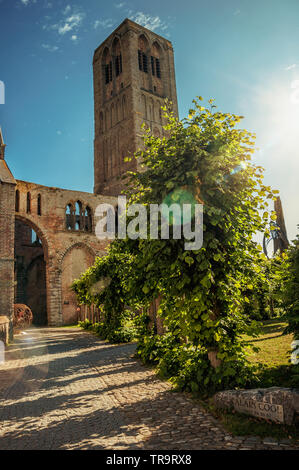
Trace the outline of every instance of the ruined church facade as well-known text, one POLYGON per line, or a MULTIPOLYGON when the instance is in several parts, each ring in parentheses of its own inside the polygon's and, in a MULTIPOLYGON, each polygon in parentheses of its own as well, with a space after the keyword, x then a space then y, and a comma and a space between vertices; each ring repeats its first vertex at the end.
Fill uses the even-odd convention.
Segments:
POLYGON ((103 202, 117 206, 117 198, 123 187, 123 181, 119 178, 129 169, 139 169, 135 159, 126 162, 125 157, 134 153, 142 144, 141 127, 143 122, 155 136, 163 136, 163 118, 161 107, 167 97, 173 104, 173 110, 177 115, 177 103, 172 45, 168 40, 127 19, 95 50, 93 62, 94 92, 94 120, 95 126, 94 149, 94 192, 90 193, 50 187, 15 179, 10 171, 5 159, 5 143, 0 130, 0 336, 6 340, 12 329, 13 304, 20 303, 28 305, 34 314, 34 324, 56 326, 77 321, 77 305, 75 295, 70 288, 72 281, 93 264, 96 257, 104 255, 108 244, 108 240, 99 240, 95 234, 96 219, 95 215, 96 207, 103 202))

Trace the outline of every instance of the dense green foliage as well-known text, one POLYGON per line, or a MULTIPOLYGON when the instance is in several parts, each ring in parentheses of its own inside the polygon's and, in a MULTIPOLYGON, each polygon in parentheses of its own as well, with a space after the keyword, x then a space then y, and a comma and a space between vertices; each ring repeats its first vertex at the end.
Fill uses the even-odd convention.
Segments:
POLYGON ((262 320, 266 320, 281 316, 284 312, 283 305, 281 298, 281 294, 283 283, 281 273, 281 267, 283 262, 283 258, 279 252, 275 257, 268 259, 264 256, 261 266, 261 271, 253 280, 253 289, 246 292, 249 301, 244 307, 244 312, 249 318, 260 321, 262 320))
POLYGON ((126 276, 130 276, 132 260, 129 255, 113 252, 112 249, 108 256, 101 258, 97 258, 94 265, 87 270, 78 280, 74 281, 72 288, 77 295, 79 303, 89 305, 93 304, 101 308, 103 321, 92 325, 89 321, 81 322, 82 327, 93 331, 103 338, 113 342, 126 342, 131 341, 136 334, 134 320, 134 313, 125 308, 125 299, 128 294, 125 281, 126 276))
POLYGON ((282 293, 283 305, 286 311, 286 315, 289 325, 286 330, 286 333, 293 333, 295 340, 299 340, 299 234, 293 242, 293 244, 289 247, 283 268, 283 289, 282 293))
POLYGON ((87 319, 83 321, 79 321, 78 325, 82 328, 89 331, 93 332, 103 339, 107 339, 110 343, 126 343, 131 341, 136 338, 137 334, 137 329, 135 325, 134 321, 128 322, 124 321, 124 318, 122 314, 120 324, 118 327, 114 327, 107 328, 107 324, 103 321, 104 322, 97 322, 93 323, 87 319))
POLYGON ((286 320, 289 322, 284 334, 293 333, 295 342, 297 342, 292 349, 293 377, 294 382, 296 382, 298 387, 299 381, 299 302, 299 234, 296 238, 293 242, 293 245, 290 246, 286 254, 284 262, 282 266, 281 275, 283 282, 283 287, 281 293, 282 304, 286 312, 286 320))
MULTIPOLYGON (((266 275, 263 271, 265 259, 258 244, 253 241, 253 235, 258 231, 264 232, 274 214, 269 214, 268 203, 275 192, 263 184, 263 169, 251 163, 254 135, 237 127, 242 117, 215 111, 211 99, 209 108, 202 106, 200 98, 194 101, 194 107, 187 118, 180 122, 165 108, 167 123, 165 130, 168 136, 161 139, 145 133, 144 146, 135 156, 142 163, 143 171, 129 174, 128 192, 131 203, 138 203, 149 209, 150 204, 175 203, 182 205, 187 201, 204 204, 203 247, 195 250, 185 250, 185 239, 157 239, 143 238, 116 240, 112 243, 108 255, 99 261, 73 285, 80 302, 92 302, 104 308, 105 321, 112 332, 119 328, 121 316, 126 304, 133 309, 142 306, 145 311, 154 298, 161 298, 158 315, 163 318, 166 333, 160 337, 144 325, 137 350, 143 361, 155 363, 164 377, 170 377, 178 387, 203 392, 227 387, 244 386, 252 376, 252 369, 246 359, 245 348, 247 344, 242 338, 244 333, 253 334, 255 325, 246 313, 246 307, 257 282, 264 282, 266 275), (112 281, 99 294, 91 295, 92 285, 107 276, 112 281)), ((136 225, 136 232, 141 229, 136 225)))

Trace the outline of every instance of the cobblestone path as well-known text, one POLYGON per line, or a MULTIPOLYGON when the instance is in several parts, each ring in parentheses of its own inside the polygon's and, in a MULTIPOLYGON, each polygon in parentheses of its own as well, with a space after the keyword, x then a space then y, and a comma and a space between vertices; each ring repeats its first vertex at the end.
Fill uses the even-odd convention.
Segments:
POLYGON ((136 449, 167 450, 200 449, 286 449, 291 447, 285 442, 279 442, 269 439, 231 437, 215 419, 185 394, 172 392, 169 384, 159 380, 153 371, 143 366, 133 358, 135 345, 110 345, 90 334, 77 329, 63 328, 29 329, 16 337, 14 343, 6 350, 6 362, 0 366, 0 449, 113 449, 117 450, 136 449))

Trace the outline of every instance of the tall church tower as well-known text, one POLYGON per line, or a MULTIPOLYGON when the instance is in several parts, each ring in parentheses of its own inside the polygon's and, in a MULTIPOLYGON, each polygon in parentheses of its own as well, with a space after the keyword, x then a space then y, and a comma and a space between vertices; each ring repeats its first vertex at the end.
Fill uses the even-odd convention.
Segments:
POLYGON ((120 194, 124 182, 118 178, 128 170, 137 170, 137 164, 135 158, 130 162, 124 162, 124 158, 133 153, 142 145, 141 134, 141 126, 144 122, 152 131, 154 135, 162 136, 163 132, 162 128, 163 122, 161 107, 167 97, 173 104, 173 111, 178 115, 173 50, 171 42, 126 18, 119 27, 96 49, 93 60, 94 94, 95 131, 94 148, 94 193, 116 196, 120 194))

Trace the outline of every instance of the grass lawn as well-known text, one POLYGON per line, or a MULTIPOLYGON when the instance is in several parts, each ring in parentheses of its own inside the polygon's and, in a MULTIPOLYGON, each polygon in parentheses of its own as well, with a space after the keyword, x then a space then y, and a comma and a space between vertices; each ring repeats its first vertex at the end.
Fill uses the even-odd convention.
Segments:
MULTIPOLYGON (((259 382, 258 387, 265 388, 273 386, 290 387, 294 387, 298 388, 299 384, 294 382, 294 378, 291 372, 291 366, 289 361, 291 345, 293 339, 293 335, 282 335, 284 329, 287 324, 280 319, 272 319, 264 322, 262 326, 262 333, 256 338, 244 338, 254 345, 260 348, 259 352, 250 352, 248 357, 251 362, 263 365, 263 370, 258 374, 259 382)), ((212 413, 221 421, 225 428, 233 434, 238 436, 253 435, 263 437, 270 437, 284 439, 292 439, 299 443, 299 429, 294 426, 287 426, 273 423, 247 415, 215 409, 211 399, 204 403, 212 413)))
POLYGON ((244 337, 253 345, 261 349, 257 352, 249 351, 248 359, 253 363, 263 366, 263 368, 258 375, 259 382, 258 387, 264 387, 278 386, 285 387, 292 387, 299 388, 298 377, 296 382, 292 373, 292 366, 290 363, 290 356, 291 344, 293 340, 293 335, 282 335, 287 324, 280 319, 274 319, 263 322, 261 334, 256 338, 252 338, 244 337))
POLYGON ((244 337, 252 344, 260 349, 259 353, 250 351, 249 358, 251 362, 264 364, 268 367, 275 367, 285 365, 289 365, 289 359, 290 355, 289 353, 293 339, 293 335, 282 335, 284 329, 285 329, 288 324, 276 318, 275 320, 268 320, 263 323, 262 330, 262 334, 257 338, 251 339, 248 337, 244 337))

